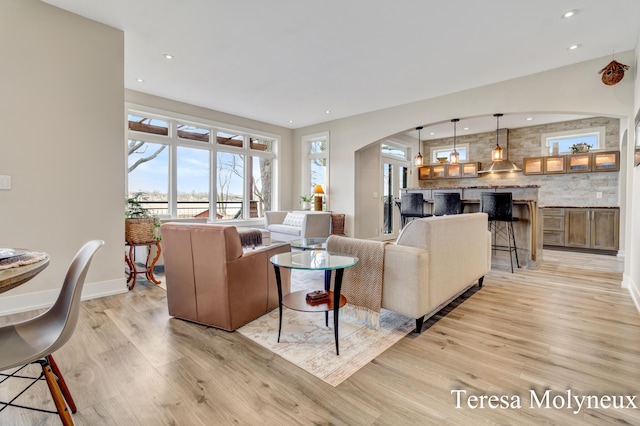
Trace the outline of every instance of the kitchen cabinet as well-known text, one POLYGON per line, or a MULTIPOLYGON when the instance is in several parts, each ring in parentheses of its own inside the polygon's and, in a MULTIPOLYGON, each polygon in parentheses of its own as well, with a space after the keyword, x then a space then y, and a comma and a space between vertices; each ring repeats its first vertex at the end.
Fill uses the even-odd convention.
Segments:
POLYGON ((418 176, 420 180, 430 179, 459 178, 477 177, 480 166, 480 162, 466 162, 453 165, 451 164, 435 164, 424 166, 419 168, 418 176))
POLYGON ((565 209, 561 208, 545 208, 543 211, 543 241, 544 245, 559 246, 565 246, 565 227, 564 223, 565 217, 565 209))
POLYGON ((578 154, 574 154, 567 156, 568 165, 567 170, 568 173, 584 172, 596 172, 619 171, 619 151, 604 151, 602 152, 594 152, 578 154))
POLYGON ((607 250, 618 250, 619 226, 619 209, 597 208, 573 208, 567 210, 565 218, 565 246, 570 247, 585 248, 607 250))
POLYGON ((530 175, 568 173, 602 172, 615 171, 619 171, 619 151, 601 151, 597 152, 593 152, 564 155, 529 157, 523 158, 523 175, 530 175))
POLYGON ((606 250, 619 250, 619 208, 565 208, 543 208, 543 244, 549 246, 557 246, 583 249, 606 250))

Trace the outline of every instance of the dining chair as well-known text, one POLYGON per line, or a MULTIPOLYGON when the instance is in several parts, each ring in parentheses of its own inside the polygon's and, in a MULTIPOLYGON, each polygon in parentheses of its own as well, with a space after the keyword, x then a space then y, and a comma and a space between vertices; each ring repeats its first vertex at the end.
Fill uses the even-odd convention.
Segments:
POLYGON ((74 414, 77 409, 66 383, 51 353, 62 347, 72 335, 77 325, 83 285, 93 256, 98 249, 104 245, 103 240, 93 240, 86 243, 75 256, 68 269, 60 292, 55 302, 47 311, 32 319, 0 327, 0 372, 17 367, 21 367, 9 374, 0 374, 0 384, 12 377, 32 379, 32 382, 9 402, 0 402, 0 412, 9 406, 57 414, 59 415, 63 425, 74 425, 69 410, 74 414), (44 379, 47 384, 57 411, 46 410, 15 404, 14 401, 39 380, 44 379), (25 377, 19 372, 31 363, 39 363, 43 372, 37 377, 25 377))

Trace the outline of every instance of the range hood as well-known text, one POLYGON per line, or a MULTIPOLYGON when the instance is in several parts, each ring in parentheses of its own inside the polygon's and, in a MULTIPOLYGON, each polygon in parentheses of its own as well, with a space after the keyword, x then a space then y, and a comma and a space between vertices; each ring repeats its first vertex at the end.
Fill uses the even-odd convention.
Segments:
POLYGON ((492 161, 488 167, 482 169, 477 173, 496 173, 515 172, 519 172, 523 170, 516 165, 516 164, 508 160, 508 129, 500 129, 496 131, 496 144, 504 146, 505 157, 501 160, 492 161))

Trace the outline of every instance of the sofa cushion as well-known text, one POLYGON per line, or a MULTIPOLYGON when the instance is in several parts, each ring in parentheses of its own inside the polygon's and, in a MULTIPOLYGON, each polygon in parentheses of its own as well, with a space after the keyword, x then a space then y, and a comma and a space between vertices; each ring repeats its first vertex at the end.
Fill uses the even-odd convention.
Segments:
POLYGON ((290 212, 288 212, 285 218, 282 223, 284 225, 292 226, 297 227, 302 227, 302 224, 304 220, 305 216, 304 214, 298 214, 290 212))
POLYGON ((271 224, 268 228, 271 232, 291 235, 300 236, 302 231, 301 227, 287 225, 281 224, 271 224))

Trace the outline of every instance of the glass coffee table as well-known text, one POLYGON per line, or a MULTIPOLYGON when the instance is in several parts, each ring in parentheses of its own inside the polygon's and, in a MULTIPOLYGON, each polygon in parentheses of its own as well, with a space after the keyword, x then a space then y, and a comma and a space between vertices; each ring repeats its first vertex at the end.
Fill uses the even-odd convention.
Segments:
POLYGON ((305 238, 293 240, 289 242, 292 248, 303 250, 326 250, 327 237, 320 238, 305 238))
POLYGON ((346 297, 340 294, 344 269, 356 265, 360 259, 349 255, 321 250, 306 250, 299 252, 288 252, 275 255, 269 259, 274 266, 277 284, 279 307, 279 319, 278 342, 280 341, 282 325, 283 306, 302 312, 325 312, 325 323, 328 327, 328 312, 333 311, 336 354, 339 355, 338 332, 338 318, 339 309, 347 303, 346 297), (280 268, 307 270, 321 270, 325 272, 325 289, 329 294, 329 300, 321 303, 311 303, 306 300, 306 294, 314 290, 309 289, 293 292, 283 296, 281 283, 280 268), (334 291, 329 291, 330 278, 333 270, 336 270, 334 291))

